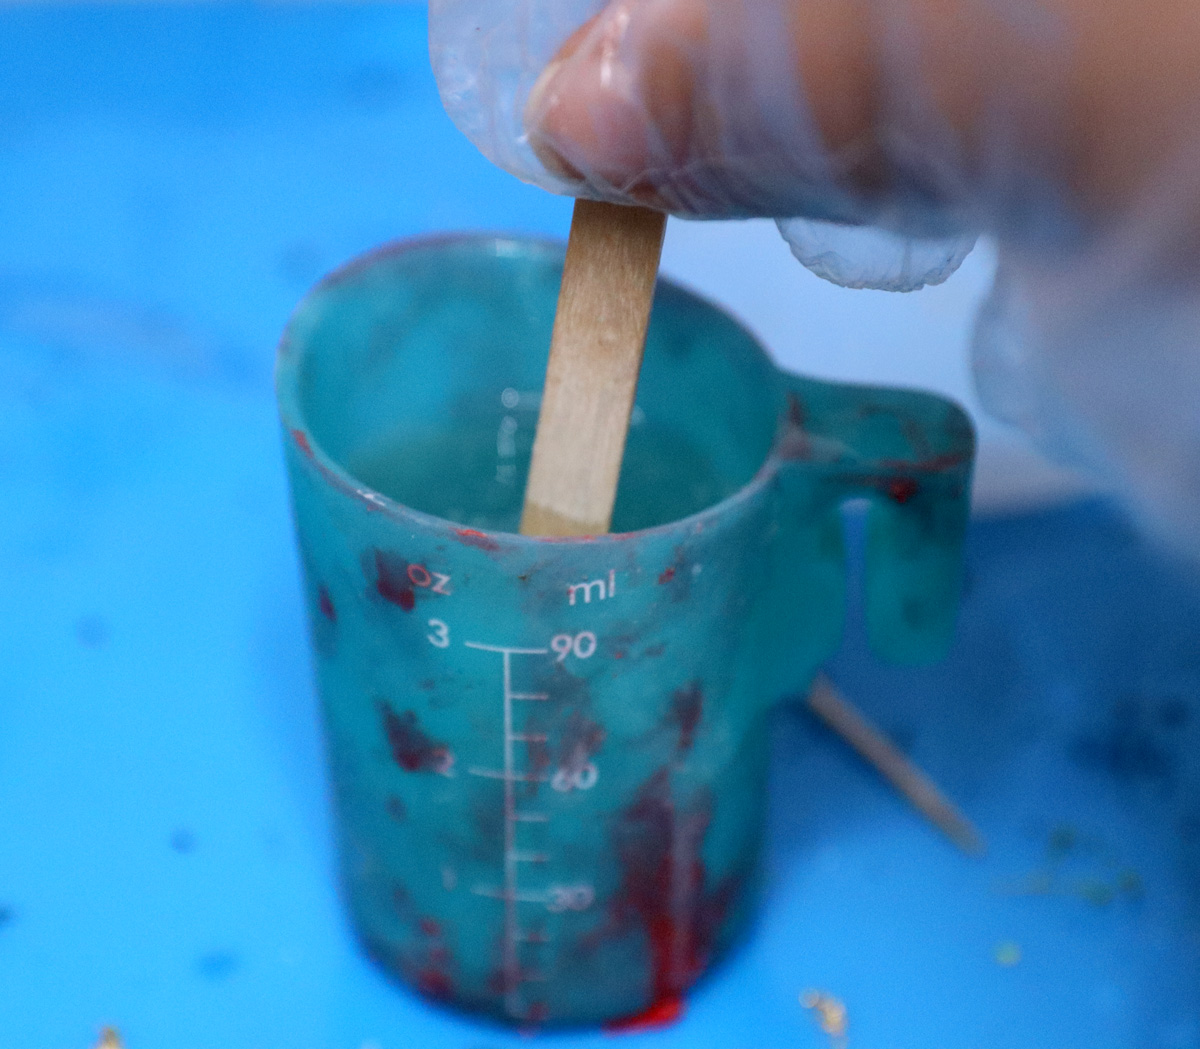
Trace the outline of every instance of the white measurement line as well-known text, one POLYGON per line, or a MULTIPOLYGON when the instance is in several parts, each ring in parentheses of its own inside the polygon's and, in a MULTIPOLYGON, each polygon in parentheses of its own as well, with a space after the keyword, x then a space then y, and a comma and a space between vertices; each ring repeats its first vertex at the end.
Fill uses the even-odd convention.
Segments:
POLYGON ((514 857, 517 862, 538 863, 545 863, 549 861, 549 854, 538 852, 528 852, 518 850, 514 857))
POLYGON ((546 693, 513 693, 508 697, 512 700, 529 701, 547 701, 551 697, 546 693))
POLYGON ((490 645, 468 641, 464 643, 465 647, 477 650, 503 654, 507 656, 514 655, 545 655, 550 651, 546 648, 521 648, 490 645))
POLYGON ((550 778, 548 775, 536 773, 510 772, 473 767, 467 770, 469 775, 485 778, 501 780, 508 782, 549 782, 550 778))
POLYGON ((548 822, 549 818, 548 814, 531 812, 526 811, 524 812, 514 812, 512 819, 517 822, 522 822, 539 823, 548 822))
POLYGON ((512 739, 517 742, 538 743, 546 742, 549 738, 547 734, 537 733, 514 733, 512 739))
MULTIPOLYGON (((536 904, 544 906, 550 902, 549 896, 545 893, 529 892, 510 892, 503 887, 487 886, 475 886, 470 891, 475 895, 500 900, 509 903, 523 903, 536 904)), ((517 936, 514 931, 513 936, 517 936)))

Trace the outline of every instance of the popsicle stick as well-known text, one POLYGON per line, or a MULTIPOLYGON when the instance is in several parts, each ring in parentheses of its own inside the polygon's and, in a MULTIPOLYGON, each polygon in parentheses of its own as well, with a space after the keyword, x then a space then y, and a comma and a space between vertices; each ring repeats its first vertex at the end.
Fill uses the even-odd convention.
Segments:
POLYGON ((653 210, 580 200, 575 205, 520 530, 525 535, 568 536, 604 534, 609 529, 623 454, 640 369, 667 216, 653 210))
POLYGON ((964 852, 978 856, 986 852, 986 844, 978 831, 926 775, 917 768, 860 713, 843 698, 825 675, 819 674, 815 680, 808 698, 809 707, 828 727, 844 739, 909 801, 922 814, 964 852))

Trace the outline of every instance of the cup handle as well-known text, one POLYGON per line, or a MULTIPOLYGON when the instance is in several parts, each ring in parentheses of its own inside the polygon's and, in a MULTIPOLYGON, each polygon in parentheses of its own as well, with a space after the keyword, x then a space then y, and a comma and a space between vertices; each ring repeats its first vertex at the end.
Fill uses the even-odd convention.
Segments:
POLYGON ((865 615, 871 647, 882 657, 900 663, 926 663, 942 657, 952 641, 959 599, 975 444, 973 425, 960 407, 936 395, 905 390, 823 382, 784 373, 790 413, 778 454, 798 469, 784 469, 784 474, 832 513, 845 501, 866 497, 870 502, 865 560, 865 615))

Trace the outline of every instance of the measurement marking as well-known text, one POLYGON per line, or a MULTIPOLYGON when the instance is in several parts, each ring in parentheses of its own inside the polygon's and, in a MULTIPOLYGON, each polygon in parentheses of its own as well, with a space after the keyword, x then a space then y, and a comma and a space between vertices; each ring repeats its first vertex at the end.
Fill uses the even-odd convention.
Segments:
POLYGON ((550 974, 540 971, 526 971, 522 973, 522 980, 526 982, 548 982, 551 978, 550 974))
POLYGON ((517 851, 513 857, 517 862, 540 863, 545 863, 549 861, 549 857, 547 853, 517 851))
MULTIPOLYGON (((501 887, 487 886, 476 886, 471 889, 472 893, 476 895, 504 901, 506 904, 525 903, 536 904, 544 906, 549 902, 549 898, 545 893, 529 892, 510 892, 501 887)), ((515 936, 515 932, 511 935, 515 936)))
MULTIPOLYGON (((545 655, 549 650, 545 648, 519 648, 490 645, 468 641, 463 643, 466 647, 478 650, 502 654, 506 656, 515 655, 545 655)), ((507 695, 509 690, 505 689, 507 695)))
POLYGON ((506 1010, 514 1016, 522 1012, 519 985, 522 973, 517 947, 516 934, 518 927, 516 905, 518 894, 514 811, 515 805, 513 750, 513 739, 511 651, 503 650, 503 693, 504 771, 505 855, 505 922, 504 963, 506 998, 506 1010))
POLYGON ((528 1015, 520 985, 525 982, 541 982, 550 978, 541 971, 526 972, 523 968, 520 943, 547 943, 543 934, 526 933, 518 924, 517 904, 536 904, 548 910, 566 909, 558 903, 563 890, 536 892, 521 891, 518 882, 518 865, 522 863, 547 863, 548 854, 518 849, 516 839, 516 826, 518 822, 539 823, 548 822, 548 815, 539 812, 517 811, 515 783, 550 783, 550 775, 517 770, 514 760, 514 744, 546 743, 548 736, 542 733, 514 731, 513 703, 520 701, 549 701, 550 695, 544 692, 518 692, 513 689, 512 656, 517 655, 543 656, 549 653, 549 647, 531 648, 495 645, 466 641, 464 647, 502 655, 503 668, 503 767, 499 770, 477 767, 468 769, 469 775, 498 780, 503 783, 504 811, 504 873, 502 886, 475 886, 471 893, 502 901, 504 905, 502 959, 505 1011, 516 1020, 528 1015))
POLYGON ((501 780, 508 782, 548 782, 550 777, 543 774, 499 771, 473 767, 468 770, 468 774, 479 777, 501 780))

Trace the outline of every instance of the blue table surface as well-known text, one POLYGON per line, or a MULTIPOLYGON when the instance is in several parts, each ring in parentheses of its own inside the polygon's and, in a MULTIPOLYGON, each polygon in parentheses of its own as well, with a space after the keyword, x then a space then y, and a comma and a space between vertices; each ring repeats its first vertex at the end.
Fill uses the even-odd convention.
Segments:
MULTIPOLYGON (((570 204, 521 185, 485 163, 444 118, 426 63, 422 7, 0 8, 0 1048, 89 1047, 103 1022, 119 1025, 131 1049, 385 1049, 414 1045, 471 1049, 529 1044, 527 1037, 432 1009, 389 982, 356 951, 339 904, 308 651, 270 384, 272 345, 303 288, 330 266, 384 239, 443 228, 494 227, 563 235, 570 204)), ((1111 507, 1091 503, 973 525, 962 626, 951 658, 931 670, 887 668, 867 654, 856 608, 830 673, 977 821, 991 845, 985 860, 966 859, 941 840, 842 745, 793 707, 777 715, 767 898, 754 936, 692 995, 685 1018, 665 1031, 617 1036, 627 1046, 822 1047, 831 1043, 797 999, 807 987, 831 991, 848 1005, 850 1046, 868 1049, 1194 1049, 1200 1045, 1200 581, 1145 545, 1111 507)), ((543 1034, 546 1047, 612 1045, 610 1034, 543 1034)))

